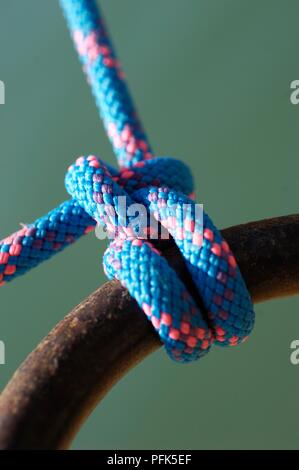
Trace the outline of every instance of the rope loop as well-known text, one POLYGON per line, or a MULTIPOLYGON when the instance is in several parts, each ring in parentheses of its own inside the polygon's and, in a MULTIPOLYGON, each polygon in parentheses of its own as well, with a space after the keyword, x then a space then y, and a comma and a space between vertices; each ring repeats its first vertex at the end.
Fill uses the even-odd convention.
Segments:
POLYGON ((250 298, 234 257, 228 245, 207 215, 184 192, 192 192, 192 178, 187 167, 177 160, 158 158, 142 163, 118 174, 94 156, 80 157, 70 168, 66 176, 66 187, 69 193, 96 222, 104 225, 113 240, 104 254, 104 270, 108 277, 118 279, 136 300, 160 336, 171 358, 180 362, 188 362, 197 359, 205 354, 214 342, 223 346, 232 346, 244 341, 253 327, 254 315, 250 298), (159 233, 148 226, 148 217, 142 217, 138 224, 134 224, 136 213, 128 210, 137 203, 142 205, 146 211, 170 233, 184 258, 188 269, 203 301, 204 311, 201 311, 176 273, 151 242, 151 238, 159 233), (162 169, 174 175, 180 174, 181 178, 166 176, 162 169), (146 173, 147 184, 142 178, 146 173), (125 209, 121 204, 125 199, 125 209))

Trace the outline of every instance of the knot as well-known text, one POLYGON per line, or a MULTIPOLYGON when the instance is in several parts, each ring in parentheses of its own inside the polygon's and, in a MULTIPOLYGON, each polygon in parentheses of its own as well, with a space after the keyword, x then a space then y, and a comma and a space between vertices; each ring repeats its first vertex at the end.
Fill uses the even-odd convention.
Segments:
POLYGON ((245 340, 253 328, 254 316, 252 301, 230 248, 208 216, 190 197, 193 191, 193 181, 188 167, 178 160, 167 158, 156 158, 140 162, 128 169, 117 171, 93 156, 79 158, 68 170, 65 180, 67 190, 88 215, 105 227, 112 240, 104 255, 104 270, 108 277, 118 279, 136 300, 160 336, 170 357, 176 361, 185 362, 195 360, 207 353, 214 342, 222 346, 233 346, 245 340), (170 234, 181 252, 188 270, 202 300, 203 310, 196 304, 185 285, 151 241, 151 237, 161 235, 161 227, 170 234), (133 204, 143 205, 146 210, 136 219, 136 208, 133 204), (152 231, 148 221, 149 217, 156 221, 158 229, 152 231))

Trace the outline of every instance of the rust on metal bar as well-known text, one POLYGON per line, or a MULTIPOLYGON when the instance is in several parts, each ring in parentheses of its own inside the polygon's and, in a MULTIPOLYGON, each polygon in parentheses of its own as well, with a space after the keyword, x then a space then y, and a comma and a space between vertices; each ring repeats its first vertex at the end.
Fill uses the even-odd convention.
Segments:
MULTIPOLYGON (((26 359, 13 376, 0 397, 0 449, 59 449, 68 447, 80 427, 94 408, 117 381, 134 366, 150 353, 161 346, 158 336, 135 301, 116 280, 106 283, 89 296, 60 322, 26 359)), ((299 215, 293 215, 240 225, 223 230, 222 234, 229 243, 236 257, 245 280, 255 302, 299 293, 299 215)), ((163 250, 163 254, 177 271, 196 300, 200 302, 184 263, 176 247, 169 241, 163 250)))

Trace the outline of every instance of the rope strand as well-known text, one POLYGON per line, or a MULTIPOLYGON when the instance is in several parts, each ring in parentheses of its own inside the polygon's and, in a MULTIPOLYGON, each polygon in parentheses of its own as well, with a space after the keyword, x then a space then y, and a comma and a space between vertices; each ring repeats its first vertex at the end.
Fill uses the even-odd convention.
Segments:
POLYGON ((127 86, 124 80, 124 74, 116 57, 113 46, 107 32, 103 17, 95 2, 88 0, 59 0, 65 16, 77 51, 85 72, 106 130, 111 142, 120 167, 132 167, 138 162, 152 158, 152 151, 136 112, 127 86))

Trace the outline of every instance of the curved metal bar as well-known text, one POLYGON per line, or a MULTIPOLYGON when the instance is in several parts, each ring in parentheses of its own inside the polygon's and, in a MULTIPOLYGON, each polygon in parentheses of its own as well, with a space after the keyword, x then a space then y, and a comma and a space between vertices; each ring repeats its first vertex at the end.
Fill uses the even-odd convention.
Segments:
MULTIPOLYGON (((93 293, 62 320, 27 358, 15 373, 0 397, 0 449, 60 449, 68 446, 82 424, 95 407, 118 380, 145 357, 161 345, 158 337, 150 323, 134 301, 117 281, 106 283, 93 293)), ((255 302, 299 293, 299 214, 256 222, 225 229, 222 233, 229 243, 238 261, 242 273, 255 302)), ((192 283, 178 250, 169 242, 162 252, 186 284, 191 293, 196 297, 192 283)))

